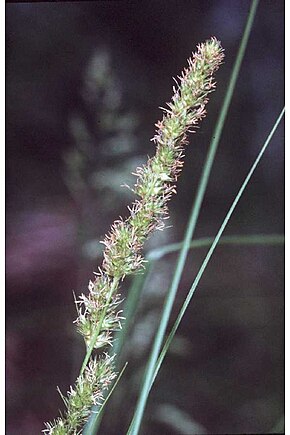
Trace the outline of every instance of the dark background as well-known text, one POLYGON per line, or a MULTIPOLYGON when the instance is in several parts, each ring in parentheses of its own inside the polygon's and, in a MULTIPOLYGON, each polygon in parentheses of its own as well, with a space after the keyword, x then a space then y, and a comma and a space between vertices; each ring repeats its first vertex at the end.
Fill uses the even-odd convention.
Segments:
MULTIPOLYGON (((135 183, 131 172, 153 154, 154 123, 161 117, 160 109, 171 97, 173 77, 178 75, 197 44, 212 36, 219 38, 225 50, 225 62, 217 75, 217 91, 211 96, 207 117, 196 134, 191 136, 186 154, 184 170, 178 182, 178 194, 170 203, 170 228, 154 236, 146 245, 146 249, 181 240, 202 166, 251 4, 245 0, 140 1, 120 1, 28 3, 6 4, 6 390, 6 434, 37 435, 43 428, 43 422, 56 417, 62 404, 56 389, 57 384, 65 393, 76 377, 85 348, 72 323, 76 316, 72 293, 86 292, 88 280, 101 262, 101 241, 114 219, 127 214, 126 206, 132 201, 130 192, 119 185, 135 183)), ((208 433, 213 434, 249 433, 270 433, 284 415, 284 251, 282 246, 221 247, 217 249, 183 321, 151 394, 143 426, 144 434, 208 433)), ((195 236, 211 236, 215 234, 250 166, 283 106, 284 92, 284 1, 262 0, 259 5, 249 43, 212 172, 195 236)), ((158 315, 177 257, 170 254, 157 264, 145 290, 124 355, 129 365, 104 418, 101 434, 124 434, 132 416, 144 363, 158 319, 158 315)), ((227 228, 226 234, 284 233, 284 134, 282 122, 227 228)), ((190 252, 174 309, 175 316, 207 251, 190 252)), ((128 278, 124 284, 124 297, 129 283, 128 278)))

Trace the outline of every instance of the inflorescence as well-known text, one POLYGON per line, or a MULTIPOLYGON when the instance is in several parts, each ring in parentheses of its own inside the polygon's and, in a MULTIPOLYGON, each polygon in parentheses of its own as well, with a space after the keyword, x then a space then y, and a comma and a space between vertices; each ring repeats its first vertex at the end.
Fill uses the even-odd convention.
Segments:
POLYGON ((208 102, 208 95, 216 89, 213 75, 223 61, 224 55, 219 41, 214 37, 199 45, 188 61, 188 66, 184 70, 173 88, 174 94, 171 101, 163 111, 163 119, 156 124, 156 133, 152 140, 156 145, 156 154, 143 166, 136 169, 137 181, 133 190, 138 197, 129 209, 130 214, 128 218, 115 221, 103 242, 105 246, 103 263, 94 280, 89 282, 88 295, 82 294, 76 302, 78 317, 75 322, 79 333, 83 336, 88 349, 92 353, 94 349, 103 352, 97 357, 91 357, 77 379, 74 390, 72 386, 66 398, 62 395, 66 408, 66 413, 51 423, 47 423, 44 432, 50 435, 73 435, 81 433, 81 427, 88 418, 92 405, 102 403, 105 391, 116 376, 113 365, 113 357, 108 356, 105 349, 108 345, 112 347, 113 333, 121 328, 122 313, 118 308, 121 302, 118 290, 120 282, 128 275, 134 273, 142 268, 144 261, 141 252, 145 241, 152 232, 164 228, 164 219, 168 217, 167 203, 176 191, 175 184, 183 166, 182 160, 188 132, 194 132, 197 125, 206 115, 205 107, 208 102))

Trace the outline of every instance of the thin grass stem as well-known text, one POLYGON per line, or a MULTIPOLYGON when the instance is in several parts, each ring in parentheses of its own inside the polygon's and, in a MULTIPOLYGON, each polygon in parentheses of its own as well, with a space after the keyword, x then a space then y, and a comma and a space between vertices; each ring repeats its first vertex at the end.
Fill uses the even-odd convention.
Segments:
MULTIPOLYGON (((221 237, 219 244, 222 245, 280 245, 285 243, 285 239, 284 235, 280 234, 251 234, 247 235, 234 235, 221 237)), ((151 261, 156 261, 171 253, 178 252, 182 247, 182 242, 165 245, 159 248, 153 249, 147 253, 146 258, 151 261)), ((210 246, 214 240, 214 237, 206 237, 202 238, 193 240, 190 244, 190 249, 196 249, 210 246)))
POLYGON ((120 362, 122 349, 129 331, 130 327, 133 323, 139 300, 141 292, 148 277, 151 273, 154 265, 154 261, 148 260, 144 272, 141 274, 135 275, 132 281, 132 283, 129 289, 127 299, 126 297, 124 308, 124 316, 127 320, 124 324, 122 328, 116 334, 115 340, 114 342, 112 351, 116 354, 115 363, 117 367, 120 362))
POLYGON ((215 127, 213 136, 206 159, 195 199, 193 205, 181 250, 177 262, 172 282, 167 294, 160 321, 146 369, 145 374, 140 393, 132 423, 128 432, 131 435, 137 435, 139 431, 147 400, 155 368, 166 330, 172 308, 185 263, 187 255, 197 221, 207 185, 212 166, 220 139, 227 114, 242 62, 253 23, 258 4, 258 0, 253 0, 250 9, 241 42, 233 68, 228 86, 221 110, 215 127))
POLYGON ((152 386, 160 368, 164 358, 172 341, 178 327, 190 302, 202 276, 219 241, 223 232, 227 225, 242 195, 254 172, 269 144, 274 134, 277 129, 286 109, 283 108, 275 123, 262 148, 258 155, 234 200, 218 232, 207 254, 191 287, 175 322, 173 327, 170 332, 158 359, 153 378, 151 383, 150 390, 152 386))

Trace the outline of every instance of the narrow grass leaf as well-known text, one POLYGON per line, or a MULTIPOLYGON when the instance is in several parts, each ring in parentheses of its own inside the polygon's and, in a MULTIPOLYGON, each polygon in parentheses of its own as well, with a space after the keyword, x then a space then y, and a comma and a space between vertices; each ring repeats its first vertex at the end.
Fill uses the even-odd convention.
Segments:
POLYGON ((215 127, 213 136, 206 159, 197 192, 194 202, 185 234, 183 244, 179 256, 171 285, 164 304, 159 325, 148 362, 141 390, 132 422, 128 432, 131 435, 136 435, 138 434, 145 408, 155 367, 165 334, 166 329, 178 287, 186 260, 187 255, 197 221, 207 185, 212 166, 230 104, 240 69, 253 23, 258 4, 258 0, 253 0, 248 16, 244 32, 231 75, 229 83, 217 123, 215 127))
POLYGON ((165 356, 172 341, 177 329, 192 298, 198 284, 204 272, 215 249, 220 239, 222 234, 228 223, 242 195, 254 172, 269 144, 285 112, 285 108, 283 108, 274 125, 263 146, 246 177, 229 210, 208 252, 184 302, 173 327, 171 330, 159 357, 151 384, 150 390, 152 386, 165 356))

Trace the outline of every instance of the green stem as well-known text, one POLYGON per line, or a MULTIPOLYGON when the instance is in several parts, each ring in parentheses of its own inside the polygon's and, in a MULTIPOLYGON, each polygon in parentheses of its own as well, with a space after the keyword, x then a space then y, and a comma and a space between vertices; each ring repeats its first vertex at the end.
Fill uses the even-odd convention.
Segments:
POLYGON ((133 324, 134 318, 142 289, 147 278, 151 272, 154 264, 155 263, 149 260, 147 262, 145 270, 143 274, 135 275, 129 290, 128 295, 125 302, 124 311, 124 316, 126 320, 121 330, 117 332, 112 350, 116 355, 117 366, 120 364, 120 357, 125 340, 129 331, 131 325, 133 324))
POLYGON ((230 208, 213 242, 191 287, 170 333, 160 354, 154 373, 150 387, 151 388, 157 375, 164 358, 171 343, 178 327, 189 304, 192 298, 196 288, 203 274, 214 251, 226 226, 230 219, 242 195, 254 172, 257 166, 270 142, 285 112, 285 108, 283 108, 272 129, 263 146, 249 172, 243 183, 230 208))
MULTIPOLYGON (((239 235, 225 236, 220 238, 219 244, 222 245, 279 245, 285 243, 285 239, 284 235, 280 234, 250 234, 248 235, 239 235)), ((182 242, 178 242, 160 247, 152 250, 147 253, 146 258, 152 261, 156 261, 164 257, 165 255, 179 251, 182 247, 182 242)), ((194 249, 206 247, 211 245, 214 240, 214 237, 206 237, 202 238, 193 240, 190 244, 190 249, 194 249)))
POLYGON ((134 416, 128 432, 131 435, 137 435, 139 431, 152 381, 158 357, 160 351, 178 287, 184 267, 192 238, 207 185, 212 166, 230 104, 237 79, 249 37, 258 4, 258 0, 253 0, 237 56, 223 103, 217 123, 215 127, 213 136, 203 169, 195 200, 194 201, 190 217, 184 239, 175 270, 173 279, 164 304, 158 330, 156 334, 152 349, 146 369, 145 375, 134 416))

